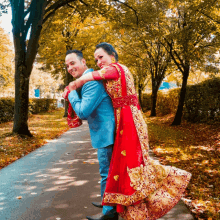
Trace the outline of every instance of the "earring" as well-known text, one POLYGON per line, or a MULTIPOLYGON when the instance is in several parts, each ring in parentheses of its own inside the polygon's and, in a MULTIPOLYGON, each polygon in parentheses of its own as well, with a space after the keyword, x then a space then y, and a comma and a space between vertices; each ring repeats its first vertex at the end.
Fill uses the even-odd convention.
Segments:
POLYGON ((112 57, 111 60, 112 63, 115 63, 116 61, 115 57, 112 57))

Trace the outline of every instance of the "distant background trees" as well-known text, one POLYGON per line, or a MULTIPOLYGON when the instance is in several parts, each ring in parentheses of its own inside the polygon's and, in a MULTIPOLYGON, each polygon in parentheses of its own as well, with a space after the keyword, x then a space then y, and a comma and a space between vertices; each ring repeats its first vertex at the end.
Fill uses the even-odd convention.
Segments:
POLYGON ((64 0, 49 1, 43 0, 29 0, 22 2, 4 0, 6 6, 9 2, 12 9, 12 19, 15 54, 15 106, 14 133, 29 134, 27 120, 28 116, 27 112, 30 83, 30 78, 34 64, 39 62, 42 71, 50 72, 55 78, 60 77, 64 80, 63 84, 67 85, 72 79, 65 69, 64 61, 66 51, 70 49, 78 49, 83 51, 89 67, 96 68, 93 56, 96 43, 105 41, 114 45, 119 54, 119 61, 127 65, 133 73, 140 102, 144 102, 142 94, 147 88, 151 88, 151 115, 155 116, 157 112, 157 100, 159 87, 163 81, 174 81, 180 88, 177 98, 178 102, 173 125, 179 125, 181 121, 185 100, 187 84, 199 83, 209 76, 215 76, 219 74, 220 24, 220 4, 218 0, 180 1, 161 1, 155 0, 143 1, 127 0, 123 1, 117 0, 96 1, 64 0))

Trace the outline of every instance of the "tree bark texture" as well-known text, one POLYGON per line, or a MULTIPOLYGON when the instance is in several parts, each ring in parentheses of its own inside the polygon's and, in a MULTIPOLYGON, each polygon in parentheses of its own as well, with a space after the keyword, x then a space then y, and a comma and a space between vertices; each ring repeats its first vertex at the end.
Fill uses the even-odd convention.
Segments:
POLYGON ((142 93, 143 89, 142 85, 139 84, 138 87, 138 93, 139 97, 138 95, 139 99, 139 101, 141 108, 143 103, 142 100, 142 93))
POLYGON ((153 117, 156 116, 156 110, 157 96, 157 91, 152 90, 151 101, 151 115, 149 116, 153 117))
POLYGON ((184 103, 186 92, 187 82, 189 74, 189 65, 186 65, 184 69, 183 79, 182 82, 182 86, 180 91, 179 100, 177 111, 173 122, 172 121, 172 125, 179 125, 181 124, 183 109, 184 103))
MULTIPOLYGON (((154 77, 154 74, 150 74, 152 75, 152 88, 151 103, 151 114, 150 116, 152 117, 156 116, 156 110, 157 98, 157 94, 162 81, 164 77, 159 78, 159 76, 158 78, 154 77)), ((158 76, 158 74, 156 75, 158 76)))
POLYGON ((15 74, 15 98, 14 117, 14 121, 13 132, 18 134, 31 136, 31 134, 28 128, 28 122, 27 124, 28 118, 28 113, 29 93, 29 77, 27 72, 27 68, 24 63, 23 61, 22 63, 23 58, 18 55, 19 56, 18 61, 18 64, 16 65, 15 74))
POLYGON ((30 38, 27 46, 27 34, 29 27, 24 25, 24 3, 15 1, 11 1, 12 13, 13 36, 14 40, 15 56, 15 95, 14 120, 13 133, 16 133, 20 135, 25 135, 32 136, 28 128, 28 115, 29 93, 29 82, 31 73, 33 66, 34 61, 36 56, 38 47, 38 43, 42 26, 43 17, 46 4, 46 1, 42 0, 32 2, 31 7, 29 18, 26 24, 31 24, 30 38))

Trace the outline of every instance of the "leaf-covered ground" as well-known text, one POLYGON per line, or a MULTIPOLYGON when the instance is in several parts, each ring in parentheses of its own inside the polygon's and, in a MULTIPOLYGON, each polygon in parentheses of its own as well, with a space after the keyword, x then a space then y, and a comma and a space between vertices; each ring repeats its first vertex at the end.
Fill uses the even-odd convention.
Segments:
POLYGON ((190 208, 197 219, 202 219, 215 220, 220 219, 220 125, 194 124, 183 121, 180 126, 170 126, 174 117, 171 115, 160 117, 149 117, 149 113, 148 111, 146 120, 148 125, 150 144, 150 146, 155 154, 159 157, 162 164, 171 165, 186 170, 192 174, 192 178, 186 192, 184 201, 190 208))
POLYGON ((63 108, 58 110, 30 116, 28 123, 30 132, 35 136, 31 138, 30 137, 22 138, 20 136, 12 134, 13 122, 4 123, 0 124, 0 169, 4 167, 34 150, 40 147, 45 144, 49 140, 56 138, 69 129, 68 124, 67 126, 66 118, 63 118, 64 112, 63 108))

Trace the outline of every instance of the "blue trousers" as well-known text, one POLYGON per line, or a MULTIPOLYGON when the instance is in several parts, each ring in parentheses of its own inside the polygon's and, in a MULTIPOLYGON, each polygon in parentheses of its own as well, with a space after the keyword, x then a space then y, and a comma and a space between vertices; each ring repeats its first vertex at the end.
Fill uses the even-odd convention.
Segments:
MULTIPOLYGON (((103 199, 103 196, 105 191, 108 174, 111 158, 113 149, 113 145, 109 145, 109 146, 103 148, 99 148, 97 152, 98 159, 99 163, 99 170, 101 178, 101 199, 103 199)), ((105 216, 108 213, 112 213, 116 212, 116 211, 115 207, 111 206, 103 206, 103 210, 102 211, 105 216)))

